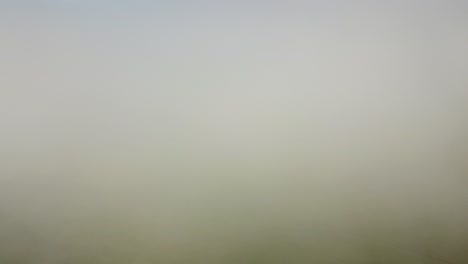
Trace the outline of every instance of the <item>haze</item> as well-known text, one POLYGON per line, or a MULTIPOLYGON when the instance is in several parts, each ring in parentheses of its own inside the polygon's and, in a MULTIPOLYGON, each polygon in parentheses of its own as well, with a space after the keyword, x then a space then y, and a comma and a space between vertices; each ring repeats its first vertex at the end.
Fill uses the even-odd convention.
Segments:
POLYGON ((462 1, 263 1, 214 3, 210 1, 23 1, 0 1, 0 263, 164 263, 267 263, 368 264, 466 263, 468 242, 467 143, 468 26, 467 5, 462 1))

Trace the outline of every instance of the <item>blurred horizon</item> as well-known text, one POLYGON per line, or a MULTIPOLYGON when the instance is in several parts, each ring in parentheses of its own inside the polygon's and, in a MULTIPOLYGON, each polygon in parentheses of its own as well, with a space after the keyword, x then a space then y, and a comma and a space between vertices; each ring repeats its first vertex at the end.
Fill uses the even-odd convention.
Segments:
POLYGON ((467 219, 468 99, 468 5, 463 1, 225 1, 32 1, 0 1, 0 263, 172 263, 338 263, 342 264, 465 263, 468 232, 467 219))

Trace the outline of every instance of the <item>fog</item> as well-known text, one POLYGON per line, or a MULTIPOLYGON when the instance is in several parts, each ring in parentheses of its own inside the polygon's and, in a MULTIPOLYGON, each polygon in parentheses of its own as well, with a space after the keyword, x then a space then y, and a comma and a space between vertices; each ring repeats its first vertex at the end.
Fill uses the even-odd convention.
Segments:
POLYGON ((273 1, 269 2, 151 1, 0 1, 0 263, 78 263, 193 263, 285 263, 370 264, 467 263, 468 239, 468 147, 468 86, 468 5, 462 1, 273 1))

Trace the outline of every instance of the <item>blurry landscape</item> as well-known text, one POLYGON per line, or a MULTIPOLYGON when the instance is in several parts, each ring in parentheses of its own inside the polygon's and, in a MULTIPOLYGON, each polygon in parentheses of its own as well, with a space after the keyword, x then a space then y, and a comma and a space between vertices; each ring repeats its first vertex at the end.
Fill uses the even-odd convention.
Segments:
POLYGON ((97 264, 103 263, 220 264, 301 263, 334 264, 468 264, 468 5, 462 1, 281 1, 262 2, 158 1, 4 1, 0 0, 0 264, 97 264))

